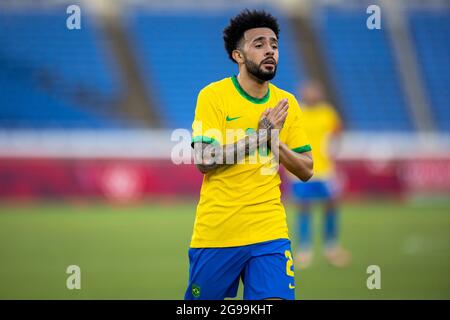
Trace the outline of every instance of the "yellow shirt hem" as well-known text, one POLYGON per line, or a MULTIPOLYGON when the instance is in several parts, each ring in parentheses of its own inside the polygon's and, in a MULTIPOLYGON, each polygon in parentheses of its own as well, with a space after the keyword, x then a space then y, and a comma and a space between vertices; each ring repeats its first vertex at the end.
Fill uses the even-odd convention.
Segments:
POLYGON ((263 242, 275 240, 280 239, 285 239, 290 240, 289 235, 285 233, 265 238, 245 239, 236 239, 227 241, 207 240, 192 240, 189 248, 220 248, 233 247, 250 245, 263 242))

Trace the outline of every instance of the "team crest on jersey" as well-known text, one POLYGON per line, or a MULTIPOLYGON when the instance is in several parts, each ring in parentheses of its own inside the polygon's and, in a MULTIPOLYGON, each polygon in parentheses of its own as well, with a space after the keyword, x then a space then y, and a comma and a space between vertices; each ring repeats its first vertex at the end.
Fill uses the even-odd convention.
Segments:
POLYGON ((201 289, 200 291, 200 286, 199 286, 195 284, 193 284, 192 287, 192 295, 196 298, 200 297, 201 289))

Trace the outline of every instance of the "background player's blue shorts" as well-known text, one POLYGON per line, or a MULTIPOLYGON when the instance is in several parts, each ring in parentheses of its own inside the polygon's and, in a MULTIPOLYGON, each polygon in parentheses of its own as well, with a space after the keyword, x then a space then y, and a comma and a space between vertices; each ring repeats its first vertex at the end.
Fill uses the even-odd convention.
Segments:
POLYGON ((335 195, 331 182, 327 180, 313 180, 315 181, 301 182, 294 182, 291 186, 293 195, 296 200, 301 201, 324 200, 332 199, 335 195))
POLYGON ((255 300, 270 298, 295 299, 294 271, 289 239, 279 239, 271 241, 238 247, 220 248, 189 248, 190 273, 189 284, 185 296, 186 300, 200 299, 205 300, 222 300, 228 297, 236 297, 240 278, 244 285, 244 299, 255 300))

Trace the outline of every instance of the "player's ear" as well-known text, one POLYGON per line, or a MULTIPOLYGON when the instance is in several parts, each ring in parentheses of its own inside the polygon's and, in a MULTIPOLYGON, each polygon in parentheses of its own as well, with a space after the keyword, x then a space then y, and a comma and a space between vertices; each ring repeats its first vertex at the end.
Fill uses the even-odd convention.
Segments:
POLYGON ((232 55, 233 59, 239 64, 240 63, 244 63, 244 59, 243 55, 241 51, 237 49, 235 49, 234 51, 233 49, 232 55))

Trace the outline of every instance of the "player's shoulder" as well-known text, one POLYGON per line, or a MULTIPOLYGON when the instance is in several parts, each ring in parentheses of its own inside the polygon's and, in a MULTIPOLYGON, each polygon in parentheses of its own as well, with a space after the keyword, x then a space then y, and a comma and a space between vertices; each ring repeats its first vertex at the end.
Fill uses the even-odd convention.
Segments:
POLYGON ((324 102, 320 102, 318 105, 321 110, 329 112, 332 111, 334 111, 334 107, 328 102, 326 101, 322 101, 324 102))
POLYGON ((199 94, 219 94, 225 90, 229 88, 231 80, 229 76, 220 80, 212 82, 205 86, 200 90, 199 94))
POLYGON ((272 83, 270 83, 269 86, 270 90, 270 94, 275 96, 276 100, 279 101, 279 100, 287 98, 290 105, 294 105, 298 106, 299 104, 296 96, 290 92, 286 90, 282 89, 278 87, 272 83))
POLYGON ((282 89, 278 87, 274 84, 273 83, 269 83, 270 92, 282 98, 288 98, 290 101, 291 99, 297 101, 297 99, 294 94, 293 94, 286 90, 282 89))
POLYGON ((334 116, 337 115, 337 112, 335 108, 329 103, 325 101, 319 105, 319 108, 318 108, 321 113, 326 114, 330 116, 334 116))
POLYGON ((271 83, 269 85, 270 90, 270 94, 274 96, 276 101, 287 98, 290 107, 289 108, 289 113, 296 115, 300 114, 301 112, 301 107, 295 95, 288 91, 280 88, 271 83))

